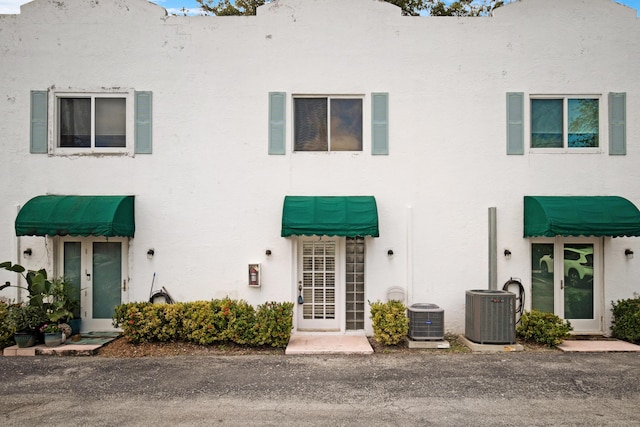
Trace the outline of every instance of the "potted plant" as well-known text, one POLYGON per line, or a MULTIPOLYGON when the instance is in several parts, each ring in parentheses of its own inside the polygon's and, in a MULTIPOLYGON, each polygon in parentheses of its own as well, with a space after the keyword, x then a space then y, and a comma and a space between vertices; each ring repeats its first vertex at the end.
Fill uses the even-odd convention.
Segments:
MULTIPOLYGON (((22 288, 29 292, 28 299, 28 305, 35 306, 46 312, 50 321, 58 323, 62 322, 66 322, 70 324, 74 333, 79 333, 79 300, 76 295, 79 291, 72 283, 60 278, 48 279, 46 269, 34 270, 26 270, 23 266, 9 262, 0 263, 0 268, 20 274, 24 278, 27 283, 27 288, 22 288)), ((21 287, 7 284, 0 286, 0 291, 8 286, 21 287)))
POLYGON ((47 347, 55 347, 61 345, 63 341, 63 336, 62 331, 59 325, 56 323, 49 322, 40 327, 40 332, 44 334, 44 342, 47 347))
POLYGON ((9 307, 6 319, 6 323, 10 330, 14 331, 14 339, 19 347, 29 347, 35 345, 37 338, 37 332, 39 327, 48 320, 46 313, 39 307, 26 304, 14 304, 9 307))
POLYGON ((68 322, 74 319, 74 312, 78 311, 77 299, 73 295, 73 288, 70 283, 61 278, 57 278, 49 281, 49 285, 45 290, 43 305, 47 312, 52 322, 68 322))

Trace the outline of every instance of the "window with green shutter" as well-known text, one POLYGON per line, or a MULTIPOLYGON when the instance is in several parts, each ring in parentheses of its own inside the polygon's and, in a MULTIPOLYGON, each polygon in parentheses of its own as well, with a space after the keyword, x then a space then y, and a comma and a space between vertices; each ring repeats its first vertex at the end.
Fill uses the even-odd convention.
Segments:
POLYGON ((507 93, 507 155, 520 155, 524 154, 524 93, 507 93))
POLYGON ((72 154, 102 154, 107 153, 130 154, 150 154, 152 150, 152 93, 128 90, 120 92, 51 91, 53 111, 49 111, 49 91, 31 91, 31 118, 30 149, 31 153, 72 154), (49 123, 52 123, 51 141, 49 141, 49 123))
POLYGON ((286 94, 282 92, 269 92, 269 140, 268 153, 271 155, 282 155, 286 154, 286 94))
POLYGON ((31 91, 31 109, 30 113, 31 117, 30 136, 30 152, 37 154, 44 154, 48 153, 48 141, 47 137, 48 131, 48 91, 35 91, 31 91))
POLYGON ((610 93, 608 101, 609 101, 609 155, 626 155, 626 93, 610 93))
POLYGON ((388 93, 372 93, 372 154, 377 155, 389 155, 389 108, 388 93))

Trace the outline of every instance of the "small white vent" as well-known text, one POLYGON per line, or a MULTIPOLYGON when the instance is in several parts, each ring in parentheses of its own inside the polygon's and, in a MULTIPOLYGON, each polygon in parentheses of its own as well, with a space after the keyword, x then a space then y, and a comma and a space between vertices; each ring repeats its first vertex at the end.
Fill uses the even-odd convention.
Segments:
POLYGON ((433 304, 418 303, 412 305, 408 308, 409 326, 409 338, 415 340, 440 340, 444 339, 444 310, 433 304))

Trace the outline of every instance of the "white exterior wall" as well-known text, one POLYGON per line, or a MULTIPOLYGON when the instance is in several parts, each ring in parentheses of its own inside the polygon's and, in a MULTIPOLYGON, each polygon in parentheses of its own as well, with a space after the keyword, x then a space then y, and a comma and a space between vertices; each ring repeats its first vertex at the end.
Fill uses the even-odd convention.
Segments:
MULTIPOLYGON (((530 298, 531 264, 530 241, 523 238, 523 195, 618 195, 640 204, 640 120, 640 25, 635 11, 607 0, 526 0, 499 8, 491 18, 402 17, 397 7, 374 0, 277 0, 260 8, 256 17, 168 17, 162 8, 141 0, 104 2, 38 0, 23 6, 20 15, 0 15, 0 146, 3 161, 0 167, 0 260, 18 261, 30 268, 53 267, 53 243, 41 237, 16 238, 13 226, 18 206, 41 194, 135 194, 136 232, 129 251, 130 301, 147 300, 154 271, 156 275, 155 290, 164 285, 177 301, 233 296, 257 304, 271 300, 296 300, 293 241, 279 236, 284 195, 375 195, 380 217, 380 238, 367 238, 366 301, 384 300, 389 286, 405 286, 411 303, 428 302, 444 307, 447 331, 464 332, 464 290, 488 287, 488 207, 497 207, 498 287, 512 277, 521 278, 530 298), (153 92, 153 155, 58 156, 29 153, 29 91, 51 89, 95 90, 121 88, 153 92), (527 119, 529 94, 593 94, 601 96, 600 154, 542 154, 506 155, 506 92, 524 92, 527 119), (364 96, 364 150, 360 152, 309 153, 292 151, 292 98, 294 94, 352 94, 364 96), (608 156, 607 93, 627 92, 627 156, 608 156), (268 92, 279 91, 287 93, 287 153, 283 156, 268 156, 268 92), (371 156, 370 108, 372 92, 389 92, 390 155, 371 156), (262 262, 262 288, 247 287, 247 263, 262 262), (28 246, 35 254, 28 261, 18 256, 28 246), (514 254, 509 261, 501 253, 506 247, 514 254), (145 256, 148 248, 156 249, 152 260, 145 256)), ((604 295, 605 333, 609 326, 610 302, 639 292, 640 257, 629 261, 622 254, 627 247, 640 254, 640 241, 635 238, 604 238, 604 295)), ((0 282, 16 278, 0 270, 0 282)), ((525 147, 530 126, 525 122, 525 147)))

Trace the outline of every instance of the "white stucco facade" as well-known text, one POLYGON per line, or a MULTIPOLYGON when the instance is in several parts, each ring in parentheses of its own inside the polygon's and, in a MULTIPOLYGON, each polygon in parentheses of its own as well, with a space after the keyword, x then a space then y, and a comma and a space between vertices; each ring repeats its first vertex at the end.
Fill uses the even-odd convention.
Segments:
MULTIPOLYGON (((558 196, 620 196, 640 205, 640 22, 632 9, 607 0, 525 0, 497 9, 493 17, 473 18, 403 17, 397 7, 375 0, 276 0, 260 8, 256 17, 168 17, 164 9, 146 1, 38 0, 22 6, 20 15, 0 15, 0 153, 0 259, 60 273, 60 238, 15 236, 14 223, 19 207, 37 195, 135 195, 135 236, 127 241, 124 301, 146 301, 155 272, 154 290, 164 286, 178 302, 229 296, 257 304, 267 301, 296 301, 300 237, 280 237, 284 196, 374 196, 377 202, 380 237, 365 237, 365 301, 385 300, 391 286, 404 287, 408 303, 432 303, 444 308, 447 332, 464 332, 466 290, 489 288, 489 207, 497 210, 497 287, 514 276, 522 280, 530 309, 532 280, 532 242, 563 243, 559 239, 534 240, 523 237, 523 197, 531 195, 558 196), (126 93, 128 149, 118 154, 68 154, 56 149, 56 97, 63 93, 126 93), (362 98, 363 150, 346 152, 303 152, 293 150, 293 98, 302 95, 352 96, 362 98), (599 100, 599 145, 591 151, 530 149, 530 98, 548 96, 587 96, 599 100), (133 92, 152 92, 152 154, 137 154, 132 148, 133 92), (30 92, 48 91, 48 154, 30 153, 30 92), (524 155, 507 155, 506 93, 524 93, 524 155), (608 93, 626 93, 626 155, 612 155, 609 151, 608 93), (269 92, 286 93, 286 154, 269 155, 269 92), (388 93, 388 155, 372 155, 371 94, 388 93), (247 264, 261 263, 261 287, 247 286, 247 264), (34 252, 28 259, 21 254, 28 247, 34 252)), ((596 273, 600 331, 609 332, 611 302, 640 292, 640 240, 632 237, 599 237, 594 244, 602 257, 596 273), (634 260, 624 257, 627 247, 638 254, 634 260)), ((0 281, 16 281, 12 274, 0 270, 0 281)), ((364 331, 372 333, 367 311, 364 331)), ((337 307, 338 317, 344 317, 344 307, 337 307)))

